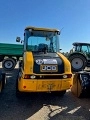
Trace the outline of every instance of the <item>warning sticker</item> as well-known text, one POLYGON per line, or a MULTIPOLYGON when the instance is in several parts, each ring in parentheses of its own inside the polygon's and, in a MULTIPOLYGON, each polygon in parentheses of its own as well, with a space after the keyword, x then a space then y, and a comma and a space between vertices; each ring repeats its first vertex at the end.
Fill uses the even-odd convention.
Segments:
POLYGON ((57 60, 55 59, 43 59, 43 63, 46 64, 57 64, 57 60))

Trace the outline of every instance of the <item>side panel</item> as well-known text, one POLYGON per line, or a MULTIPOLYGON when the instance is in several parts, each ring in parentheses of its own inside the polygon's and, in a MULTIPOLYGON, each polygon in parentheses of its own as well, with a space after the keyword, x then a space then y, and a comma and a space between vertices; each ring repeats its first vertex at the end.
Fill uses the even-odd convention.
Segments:
POLYGON ((10 55, 15 56, 13 55, 22 56, 23 52, 23 45, 16 44, 12 44, 0 43, 0 55, 10 55))
POLYGON ((24 74, 33 74, 33 69, 34 61, 33 57, 32 52, 25 52, 24 55, 24 74))
POLYGON ((62 85, 61 90, 65 90, 64 89, 66 90, 71 88, 70 87, 72 86, 72 79, 67 79, 69 80, 62 80, 62 85))
POLYGON ((60 56, 58 57, 61 57, 64 63, 64 73, 71 73, 71 65, 69 61, 63 54, 59 53, 56 53, 60 56))
POLYGON ((19 80, 18 84, 19 82, 18 87, 19 91, 27 91, 25 92, 32 91, 36 91, 37 83, 37 81, 33 80, 32 81, 28 80, 20 79, 22 80, 19 80))

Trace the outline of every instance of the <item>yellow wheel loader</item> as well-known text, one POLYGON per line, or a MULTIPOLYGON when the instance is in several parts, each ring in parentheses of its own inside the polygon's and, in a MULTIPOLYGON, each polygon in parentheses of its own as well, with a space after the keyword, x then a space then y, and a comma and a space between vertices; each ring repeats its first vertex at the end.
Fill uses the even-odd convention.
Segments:
MULTIPOLYGON (((24 31, 24 35, 23 48, 24 48, 22 64, 21 68, 20 68, 16 83, 16 95, 18 95, 23 92, 45 92, 54 92, 57 94, 64 95, 67 89, 71 89, 70 88, 72 85, 72 77, 71 66, 69 61, 65 56, 60 53, 59 42, 60 31, 56 29, 43 28, 31 27, 26 27, 24 31)), ((16 41, 19 42, 21 41, 20 37, 18 37, 17 36, 16 41)))

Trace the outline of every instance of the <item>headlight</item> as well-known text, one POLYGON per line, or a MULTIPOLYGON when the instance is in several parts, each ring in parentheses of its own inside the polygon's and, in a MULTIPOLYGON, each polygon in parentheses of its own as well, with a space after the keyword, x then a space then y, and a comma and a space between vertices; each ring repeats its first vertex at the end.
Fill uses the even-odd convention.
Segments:
POLYGON ((29 77, 32 79, 35 79, 36 77, 37 76, 33 75, 29 77))
POLYGON ((35 79, 37 77, 34 75, 25 74, 24 77, 24 79, 35 79))
POLYGON ((68 76, 67 75, 63 75, 63 78, 67 78, 68 76))

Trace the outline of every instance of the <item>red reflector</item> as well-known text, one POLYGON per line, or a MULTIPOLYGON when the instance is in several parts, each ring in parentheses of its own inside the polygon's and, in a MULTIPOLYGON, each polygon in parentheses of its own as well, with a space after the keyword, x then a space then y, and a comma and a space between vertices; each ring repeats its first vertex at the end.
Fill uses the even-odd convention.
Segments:
POLYGON ((72 77, 72 74, 67 74, 67 77, 70 78, 72 77))
POLYGON ((26 87, 27 86, 23 86, 24 90, 26 87))
POLYGON ((30 76, 25 74, 24 77, 26 79, 30 79, 30 76))

